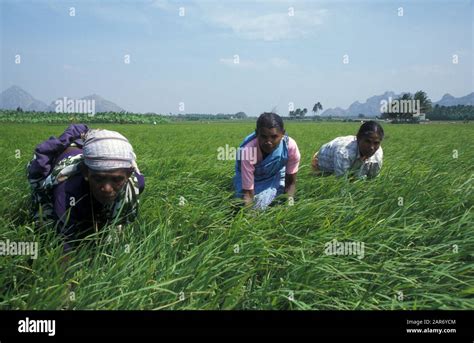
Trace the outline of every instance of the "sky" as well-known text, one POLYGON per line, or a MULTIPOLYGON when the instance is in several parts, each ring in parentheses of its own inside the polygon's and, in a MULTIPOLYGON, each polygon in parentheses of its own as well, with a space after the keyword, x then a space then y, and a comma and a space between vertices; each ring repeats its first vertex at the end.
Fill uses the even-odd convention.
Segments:
POLYGON ((235 113, 241 111, 252 116, 271 110, 286 115, 290 106, 312 109, 315 102, 321 102, 324 109, 336 107, 346 108, 356 100, 363 102, 369 97, 391 91, 397 93, 424 90, 433 101, 437 101, 446 93, 459 97, 474 91, 473 57, 474 1, 446 0, 374 1, 251 1, 247 0, 213 1, 88 1, 0 0, 0 68, 0 92, 15 84, 47 104, 58 98, 77 98, 96 93, 129 111, 163 113, 235 113))

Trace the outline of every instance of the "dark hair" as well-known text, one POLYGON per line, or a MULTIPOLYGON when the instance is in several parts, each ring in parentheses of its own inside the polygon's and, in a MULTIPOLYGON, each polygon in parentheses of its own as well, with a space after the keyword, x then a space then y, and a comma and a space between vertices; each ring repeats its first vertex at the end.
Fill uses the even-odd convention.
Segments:
POLYGON ((257 122, 256 133, 258 134, 259 130, 263 128, 269 128, 267 129, 276 128, 282 132, 284 132, 284 126, 282 118, 277 114, 272 112, 264 112, 258 117, 257 122))
POLYGON ((359 138, 370 135, 371 133, 375 133, 379 135, 382 141, 384 137, 384 131, 382 127, 378 122, 374 121, 370 121, 364 122, 359 129, 357 136, 359 138))

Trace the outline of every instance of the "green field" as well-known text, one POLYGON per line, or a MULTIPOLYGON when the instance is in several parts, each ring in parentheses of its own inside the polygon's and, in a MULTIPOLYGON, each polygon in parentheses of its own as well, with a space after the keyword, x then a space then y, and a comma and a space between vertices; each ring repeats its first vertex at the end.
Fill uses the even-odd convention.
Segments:
POLYGON ((60 135, 67 125, 21 124, 2 124, 0 128, 1 179, 0 222, 0 240, 39 242, 39 256, 34 260, 27 256, 0 256, 0 309, 368 309, 474 309, 474 222, 473 218, 474 126, 469 124, 385 125, 384 164, 381 175, 376 180, 350 182, 341 178, 311 176, 310 161, 313 153, 324 143, 337 136, 356 133, 359 123, 289 123, 286 130, 298 143, 302 157, 298 179, 295 206, 281 205, 259 213, 241 210, 233 203, 232 179, 235 162, 217 160, 217 148, 227 145, 236 147, 254 127, 254 123, 193 123, 146 125, 93 125, 119 131, 131 141, 138 157, 138 164, 146 179, 146 187, 141 199, 139 220, 119 235, 111 228, 106 228, 101 235, 74 252, 68 266, 61 266, 62 245, 51 228, 33 229, 28 217, 29 191, 25 168, 36 144, 52 135, 60 135), (325 244, 333 240, 364 242, 364 257, 325 255, 325 244))

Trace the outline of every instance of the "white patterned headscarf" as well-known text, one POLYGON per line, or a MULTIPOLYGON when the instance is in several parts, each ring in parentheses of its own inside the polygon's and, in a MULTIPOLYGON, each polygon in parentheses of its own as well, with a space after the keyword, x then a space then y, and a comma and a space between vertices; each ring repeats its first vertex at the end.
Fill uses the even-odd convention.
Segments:
POLYGON ((89 130, 84 139, 83 151, 84 161, 85 165, 91 169, 99 171, 104 171, 113 169, 126 168, 126 169, 134 167, 136 158, 131 145, 125 137, 119 133, 114 131, 94 129, 96 130, 89 130))

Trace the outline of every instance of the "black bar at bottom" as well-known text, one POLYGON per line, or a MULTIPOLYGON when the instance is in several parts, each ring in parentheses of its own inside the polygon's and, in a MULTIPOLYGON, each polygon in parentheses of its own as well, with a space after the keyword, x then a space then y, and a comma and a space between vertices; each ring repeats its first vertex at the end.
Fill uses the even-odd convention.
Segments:
POLYGON ((450 341, 455 337, 474 337, 474 311, 0 311, 0 342, 4 342, 3 338, 7 337, 42 338, 47 340, 56 338, 73 337, 122 336, 184 336, 215 335, 238 336, 246 335, 259 336, 263 335, 300 336, 344 336, 348 337, 361 336, 392 336, 419 339, 450 341), (46 321, 32 324, 32 320, 54 320, 54 336, 48 334, 46 321), (21 331, 33 331, 43 329, 42 333, 21 331))

